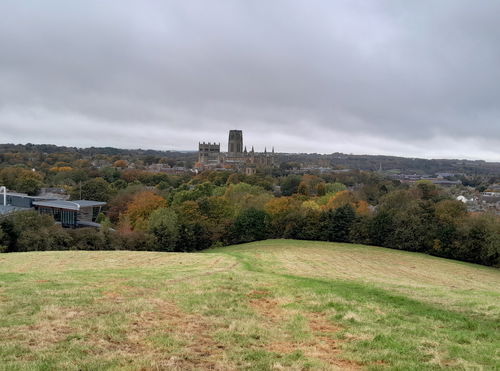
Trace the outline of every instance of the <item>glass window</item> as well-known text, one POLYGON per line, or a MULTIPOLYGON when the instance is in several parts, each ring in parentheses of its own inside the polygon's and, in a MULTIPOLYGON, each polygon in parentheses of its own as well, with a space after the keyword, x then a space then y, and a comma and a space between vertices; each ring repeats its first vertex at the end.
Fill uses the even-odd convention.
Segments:
POLYGON ((61 209, 54 209, 53 216, 56 222, 61 222, 61 209))

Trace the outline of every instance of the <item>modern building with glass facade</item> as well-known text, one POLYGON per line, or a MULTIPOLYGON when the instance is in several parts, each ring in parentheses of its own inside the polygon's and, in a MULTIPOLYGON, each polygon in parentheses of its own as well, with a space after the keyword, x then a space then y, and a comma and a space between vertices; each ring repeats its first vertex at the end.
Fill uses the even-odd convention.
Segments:
POLYGON ((47 214, 53 216, 54 220, 59 223, 64 227, 74 228, 81 227, 97 227, 101 226, 95 221, 103 206, 107 204, 103 202, 84 200, 67 201, 59 200, 55 200, 53 201, 39 201, 33 202, 33 207, 42 214, 47 214))
POLYGON ((74 228, 83 227, 100 227, 96 220, 102 208, 107 203, 97 201, 83 200, 69 201, 43 197, 31 196, 20 193, 7 192, 3 186, 0 208, 0 215, 6 215, 14 212, 23 211, 36 210, 42 214, 51 215, 54 219, 56 223, 60 223, 64 227, 74 228))

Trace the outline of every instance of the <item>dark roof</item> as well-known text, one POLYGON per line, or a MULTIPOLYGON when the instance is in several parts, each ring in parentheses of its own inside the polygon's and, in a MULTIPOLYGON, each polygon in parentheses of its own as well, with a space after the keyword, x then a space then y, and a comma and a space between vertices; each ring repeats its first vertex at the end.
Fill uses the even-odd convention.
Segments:
POLYGON ((33 205, 38 206, 55 208, 59 208, 73 210, 80 210, 80 208, 102 206, 107 204, 104 202, 85 200, 66 201, 62 200, 55 200, 53 201, 39 201, 33 202, 33 205))

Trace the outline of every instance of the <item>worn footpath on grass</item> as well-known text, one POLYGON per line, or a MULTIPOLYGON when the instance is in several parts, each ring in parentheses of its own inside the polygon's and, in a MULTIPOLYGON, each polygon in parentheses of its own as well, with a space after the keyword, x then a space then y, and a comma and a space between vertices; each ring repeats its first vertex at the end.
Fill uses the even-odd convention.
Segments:
POLYGON ((328 369, 356 370, 425 369, 489 370, 499 367, 500 272, 496 269, 399 251, 356 245, 284 240, 271 240, 189 254, 111 251, 107 252, 87 252, 79 251, 0 254, 0 369, 100 369, 161 370, 211 369, 215 370, 328 369))

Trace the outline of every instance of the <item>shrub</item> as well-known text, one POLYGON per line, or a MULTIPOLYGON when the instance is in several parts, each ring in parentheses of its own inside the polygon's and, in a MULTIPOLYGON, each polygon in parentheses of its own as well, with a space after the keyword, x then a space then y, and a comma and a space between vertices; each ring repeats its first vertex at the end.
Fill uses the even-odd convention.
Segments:
POLYGON ((96 230, 91 228, 82 228, 80 229, 75 229, 70 232, 73 241, 72 245, 73 249, 80 250, 109 250, 112 246, 107 246, 103 235, 96 230))

